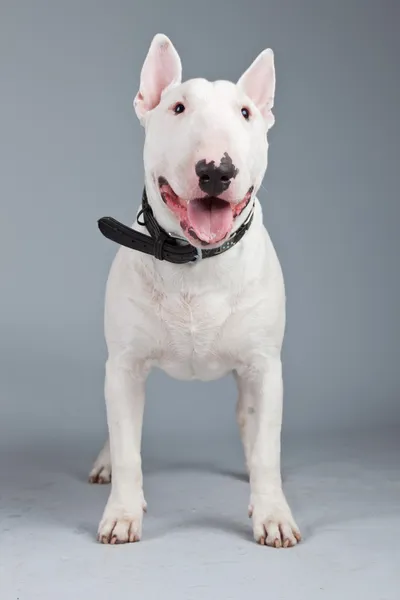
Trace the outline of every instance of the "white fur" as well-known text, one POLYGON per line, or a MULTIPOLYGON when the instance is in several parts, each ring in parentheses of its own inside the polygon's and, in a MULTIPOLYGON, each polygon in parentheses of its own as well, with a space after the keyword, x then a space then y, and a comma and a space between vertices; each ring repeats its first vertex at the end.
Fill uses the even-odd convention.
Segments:
MULTIPOLYGON (((208 381, 233 373, 237 381, 239 393, 237 414, 250 477, 251 493, 250 504, 255 540, 276 547, 295 545, 301 537, 283 493, 280 470, 280 442, 282 415, 282 374, 280 357, 285 325, 285 289, 279 261, 263 223, 260 203, 255 199, 254 222, 239 244, 219 256, 182 266, 167 263, 125 248, 120 248, 112 266, 107 284, 105 314, 105 333, 108 349, 105 388, 110 447, 106 444, 91 473, 91 481, 109 481, 112 464, 112 490, 99 527, 99 540, 105 543, 136 541, 141 538, 144 501, 140 452, 145 380, 152 367, 157 366, 173 377, 184 380, 197 379, 208 381)), ((135 100, 135 108, 146 130, 144 155, 145 179, 149 200, 160 224, 170 232, 184 236, 178 221, 161 199, 156 178, 162 174, 182 198, 193 195, 196 185, 192 164, 201 157, 217 161, 227 148, 240 172, 225 196, 231 203, 244 196, 250 185, 260 188, 267 164, 266 132, 273 122, 272 112, 275 80, 272 50, 264 51, 235 85, 229 82, 188 81, 182 84, 180 58, 168 38, 158 34, 153 41, 142 71, 140 90, 135 100), (170 106, 183 98, 188 106, 181 116, 171 115, 170 106), (249 122, 243 119, 240 107, 246 104, 253 114, 249 122)), ((250 203, 233 227, 238 228, 252 208, 250 203)), ((147 232, 135 222, 135 229, 147 232)))

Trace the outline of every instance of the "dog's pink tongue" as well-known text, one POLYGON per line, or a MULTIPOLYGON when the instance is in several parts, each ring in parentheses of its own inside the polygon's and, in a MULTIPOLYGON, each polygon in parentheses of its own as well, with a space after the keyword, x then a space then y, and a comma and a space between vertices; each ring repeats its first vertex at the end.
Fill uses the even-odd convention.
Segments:
POLYGON ((190 201, 188 207, 188 218, 190 225, 199 239, 208 243, 217 243, 226 237, 232 227, 233 215, 231 207, 229 203, 223 200, 216 198, 204 198, 190 201))

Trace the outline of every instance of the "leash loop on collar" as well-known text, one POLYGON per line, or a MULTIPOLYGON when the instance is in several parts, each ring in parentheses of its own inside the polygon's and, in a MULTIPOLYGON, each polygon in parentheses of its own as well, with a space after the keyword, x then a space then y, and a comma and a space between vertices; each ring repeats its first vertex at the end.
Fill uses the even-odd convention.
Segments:
POLYGON ((139 211, 136 219, 138 224, 144 227, 145 227, 145 223, 143 219, 143 221, 138 220, 142 217, 145 210, 142 205, 142 207, 139 211))

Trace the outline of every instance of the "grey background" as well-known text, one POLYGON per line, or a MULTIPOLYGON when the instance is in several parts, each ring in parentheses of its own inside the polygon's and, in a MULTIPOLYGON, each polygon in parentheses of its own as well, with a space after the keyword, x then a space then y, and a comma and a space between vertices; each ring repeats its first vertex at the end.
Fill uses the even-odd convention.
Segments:
POLYGON ((1 524, 0 589, 4 598, 65 598, 95 594, 101 598, 130 589, 148 597, 169 587, 173 598, 239 598, 272 587, 277 598, 301 589, 304 593, 336 598, 338 593, 364 590, 364 597, 394 599, 396 550, 383 560, 378 546, 395 546, 400 532, 398 446, 400 370, 398 349, 400 292, 398 261, 400 251, 399 220, 399 4, 394 1, 345 0, 156 1, 0 1, 0 197, 2 216, 1 250, 0 375, 1 524), (250 525, 245 518, 247 488, 234 417, 235 389, 230 379, 208 384, 178 383, 157 372, 149 379, 144 441, 145 469, 155 512, 146 519, 147 545, 109 551, 92 543, 108 490, 85 487, 86 472, 106 433, 103 388, 104 347, 102 317, 105 281, 116 247, 100 236, 95 221, 106 213, 131 223, 142 192, 142 131, 132 109, 142 63, 154 33, 169 34, 182 58, 185 77, 237 79, 264 47, 274 48, 277 68, 276 125, 270 133, 270 164, 261 195, 265 221, 281 260, 287 285, 288 317, 284 356, 285 386, 284 454, 292 506, 307 538, 304 545, 289 553, 263 553, 250 541, 250 525), (377 574, 385 578, 386 587, 374 588, 377 574), (42 575, 46 560, 51 574, 42 575))

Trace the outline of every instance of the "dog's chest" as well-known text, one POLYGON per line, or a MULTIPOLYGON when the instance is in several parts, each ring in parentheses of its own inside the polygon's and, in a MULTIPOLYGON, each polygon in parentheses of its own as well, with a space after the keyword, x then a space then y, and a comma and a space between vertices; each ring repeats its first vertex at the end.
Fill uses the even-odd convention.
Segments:
POLYGON ((170 375, 179 379, 195 379, 210 380, 218 378, 224 375, 232 369, 232 362, 227 346, 227 337, 224 332, 229 325, 229 319, 232 314, 232 303, 227 292, 213 291, 209 293, 196 293, 184 292, 165 295, 160 303, 160 314, 165 334, 165 343, 159 366, 170 375))

